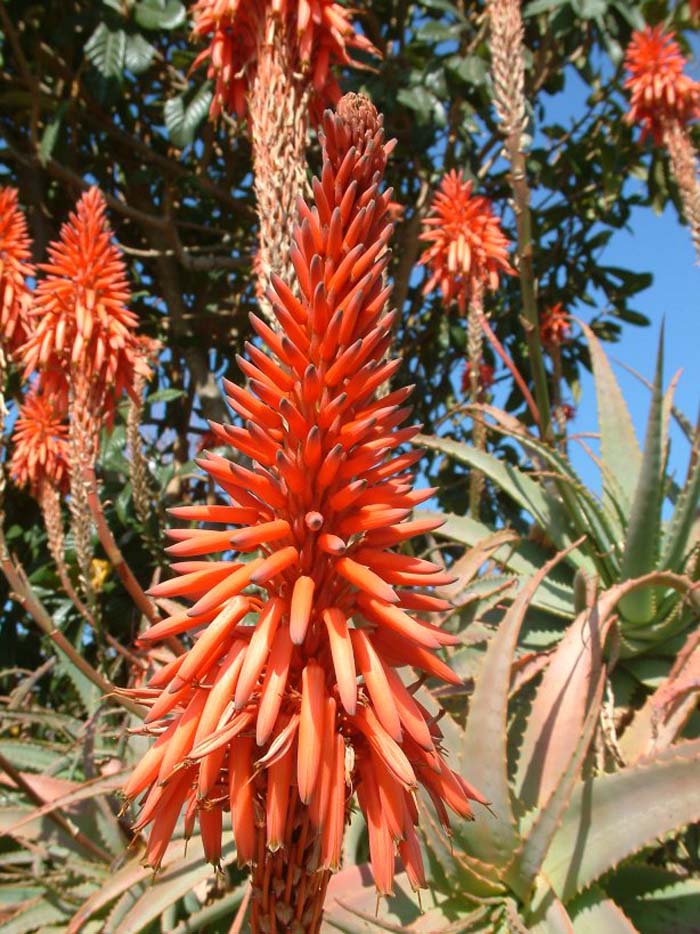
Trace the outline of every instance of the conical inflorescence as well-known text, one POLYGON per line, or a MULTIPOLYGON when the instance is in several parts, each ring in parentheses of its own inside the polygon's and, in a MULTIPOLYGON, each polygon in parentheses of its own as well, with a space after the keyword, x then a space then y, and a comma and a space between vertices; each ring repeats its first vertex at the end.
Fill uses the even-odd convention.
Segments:
POLYGON ((400 365, 388 357, 393 320, 384 274, 390 255, 389 192, 380 188, 391 144, 385 142, 381 119, 367 99, 349 94, 322 120, 323 171, 313 182, 314 205, 299 202, 292 256, 299 287, 298 299, 288 283, 274 277, 269 296, 280 331, 251 316, 260 344, 249 343, 239 363, 249 389, 226 382, 227 397, 241 424, 212 427, 219 439, 238 453, 235 460, 208 453, 200 464, 226 495, 227 505, 183 506, 172 511, 178 519, 206 523, 206 527, 171 529, 174 578, 153 588, 154 597, 192 600, 192 607, 153 626, 142 638, 149 642, 189 631, 193 647, 161 671, 137 697, 150 706, 145 728, 158 737, 125 786, 128 799, 143 798, 137 829, 150 828, 146 861, 159 867, 181 811, 189 835, 198 817, 206 855, 214 864, 220 860, 223 812, 230 811, 239 860, 253 865, 252 930, 263 929, 266 912, 316 931, 329 874, 340 865, 343 833, 354 791, 367 821, 374 878, 380 894, 391 892, 397 850, 414 887, 423 885, 415 790, 423 784, 445 825, 448 807, 463 817, 471 818, 470 800, 484 801, 442 758, 439 728, 398 673, 404 666, 456 683, 460 681, 434 651, 457 641, 423 616, 448 605, 425 589, 448 582, 451 576, 429 561, 396 552, 396 546, 435 527, 433 520, 409 518, 413 507, 433 494, 431 490, 414 491, 412 469, 421 454, 402 449, 420 429, 405 425, 410 387, 380 394, 400 365))

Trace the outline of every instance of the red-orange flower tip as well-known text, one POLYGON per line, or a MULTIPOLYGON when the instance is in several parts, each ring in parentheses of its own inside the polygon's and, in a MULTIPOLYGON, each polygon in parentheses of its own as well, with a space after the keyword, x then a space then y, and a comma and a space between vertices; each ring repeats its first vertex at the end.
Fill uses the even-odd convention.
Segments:
POLYGON ((661 141, 664 125, 670 122, 678 123, 683 126, 700 116, 700 84, 682 73, 687 62, 672 32, 665 32, 661 24, 653 28, 648 26, 634 33, 626 51, 625 62, 628 74, 624 87, 630 92, 630 109, 625 118, 629 123, 639 125, 642 130, 642 140, 650 134, 657 143, 661 141))
POLYGON ((40 496, 46 484, 64 493, 68 486, 68 430, 65 412, 58 411, 55 397, 32 388, 22 402, 12 435, 13 450, 10 460, 10 473, 14 482, 20 487, 28 486, 34 496, 40 496))
POLYGON ((420 239, 429 244, 419 259, 419 263, 427 265, 430 276, 424 287, 425 295, 439 286, 446 304, 456 300, 462 312, 474 301, 479 302, 485 289, 494 290, 498 287, 500 273, 515 274, 508 260, 509 243, 487 197, 473 195, 473 182, 465 180, 461 172, 453 170, 442 179, 439 189, 434 195, 430 214, 425 218, 420 239))
POLYGON ((30 262, 30 240, 25 217, 19 206, 17 190, 10 187, 0 187, 0 348, 13 357, 27 338, 30 328, 30 316, 31 294, 25 279, 34 273, 30 262))
POLYGON ((108 224, 104 199, 98 189, 94 187, 85 192, 61 230, 60 237, 49 246, 49 261, 38 266, 43 275, 35 291, 33 312, 34 330, 23 350, 26 375, 40 370, 46 390, 67 396, 68 386, 80 380, 91 389, 93 410, 111 409, 122 392, 132 388, 136 369, 147 368, 144 358, 150 351, 134 333, 138 318, 127 308, 129 296, 125 265, 108 224))

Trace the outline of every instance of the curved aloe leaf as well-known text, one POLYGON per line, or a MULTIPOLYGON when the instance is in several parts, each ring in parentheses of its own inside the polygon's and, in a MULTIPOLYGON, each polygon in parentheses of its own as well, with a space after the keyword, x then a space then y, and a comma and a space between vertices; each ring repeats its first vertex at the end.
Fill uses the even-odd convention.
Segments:
MULTIPOLYGON (((663 328, 659 340, 655 379, 645 439, 644 453, 631 509, 621 568, 622 579, 634 578, 650 572, 656 567, 659 556, 659 544, 662 498, 663 414, 662 384, 663 374, 663 328)), ((654 593, 650 589, 630 594, 622 600, 620 606, 626 618, 635 625, 649 623, 654 616, 654 593)))
POLYGON ((537 880, 536 900, 539 905, 539 909, 536 916, 532 918, 527 930, 532 934, 574 934, 573 924, 563 903, 557 896, 546 878, 541 873, 537 880))
POLYGON ((604 774, 581 783, 574 792, 544 863, 544 872, 561 899, 566 902, 614 867, 622 860, 660 836, 678 829, 700 818, 700 757, 682 757, 643 765, 636 765, 611 774, 604 774))
POLYGON ((601 618, 598 605, 580 614, 567 630, 557 647, 538 687, 527 722, 521 746, 514 786, 515 794, 526 810, 534 806, 542 806, 555 790, 576 749, 599 677, 602 665, 602 651, 610 624, 610 619, 601 618))
POLYGON ((597 400, 601 455, 604 467, 603 480, 604 499, 610 503, 622 502, 628 515, 634 496, 636 483, 641 469, 642 456, 628 408, 607 356, 598 339, 586 324, 579 321, 580 326, 588 342, 593 370, 597 400))
MULTIPOLYGON (((487 452, 448 438, 421 436, 416 437, 416 443, 444 454, 484 474, 525 511, 529 513, 546 532, 558 548, 567 548, 572 542, 569 523, 561 503, 552 495, 542 489, 541 485, 524 472, 487 452)), ((570 560, 587 568, 591 566, 590 560, 581 551, 574 551, 570 560)))
MULTIPOLYGON (((437 536, 451 539, 470 548, 477 547, 479 543, 494 533, 487 526, 468 516, 460 516, 450 513, 438 513, 427 511, 417 511, 417 517, 443 518, 443 525, 433 534, 437 536)), ((492 553, 491 559, 505 569, 521 576, 529 577, 536 572, 546 558, 545 553, 533 543, 522 540, 513 545, 503 545, 492 553)), ((558 616, 570 619, 574 610, 574 589, 554 575, 550 575, 544 581, 532 600, 532 605, 558 616)))
POLYGON ((524 899, 528 898, 540 872, 559 823, 569 801, 593 736, 598 721, 605 677, 604 673, 600 672, 594 694, 590 701, 585 719, 581 725, 577 743, 573 749, 569 763, 563 774, 558 777, 558 782, 546 804, 539 813, 532 827, 527 834, 521 849, 515 856, 511 865, 508 869, 508 878, 516 892, 524 899))
POLYGON ((550 485, 555 484, 570 526, 578 534, 590 533, 596 542, 597 548, 594 557, 602 572, 610 577, 614 572, 614 566, 609 557, 620 537, 621 524, 617 508, 604 510, 596 497, 578 475, 567 456, 530 434, 518 420, 494 406, 481 405, 473 407, 492 417, 495 423, 491 427, 515 440, 528 451, 535 461, 540 460, 544 467, 551 468, 552 474, 548 479, 550 485))
MULTIPOLYGON (((183 860, 169 865, 153 885, 148 888, 122 920, 114 934, 137 934, 142 931, 168 908, 202 882, 214 876, 214 868, 202 856, 197 859, 183 860)), ((230 861, 235 851, 233 842, 223 847, 222 862, 230 861)))
POLYGON ((568 907, 569 913, 572 918, 575 934, 640 934, 618 905, 601 891, 593 889, 576 900, 576 904, 568 907))
MULTIPOLYGON (((141 864, 139 858, 134 858, 108 878, 100 888, 89 898, 82 905, 72 918, 65 934, 81 934, 89 918, 131 889, 143 882, 152 880, 153 870, 141 864)), ((173 861, 167 867, 187 865, 184 857, 185 842, 182 838, 172 842, 167 857, 173 861)))
POLYGON ((26 814, 22 819, 3 831, 7 835, 13 835, 24 825, 35 819, 46 815, 55 810, 68 807, 81 801, 95 797, 99 795, 112 793, 122 786, 130 770, 126 770, 106 777, 102 776, 79 784, 76 788, 63 795, 54 798, 42 806, 26 814))
MULTIPOLYGON (((519 592, 488 646, 471 701, 461 749, 462 763, 470 782, 490 798, 495 818, 483 814, 472 824, 460 824, 457 832, 466 844, 465 849, 479 859, 497 866, 506 866, 520 842, 510 795, 507 770, 507 710, 512 665, 519 632, 532 595, 553 567, 567 555, 565 550, 545 564, 519 592)), ((579 543, 572 543, 570 551, 579 543)))
POLYGON ((243 900, 245 895, 248 883, 245 883, 232 892, 208 905, 200 911, 190 915, 187 919, 171 929, 170 934, 192 934, 192 932, 207 930, 207 926, 233 913, 243 900))
POLYGON ((626 912, 638 925, 645 934, 696 934, 700 915, 700 879, 685 878, 655 888, 655 890, 621 901, 626 912))
POLYGON ((691 455, 694 461, 690 476, 681 491, 675 506, 674 512, 664 538, 660 566, 672 570, 679 569, 692 545, 690 539, 697 513, 700 496, 700 453, 696 444, 691 455))

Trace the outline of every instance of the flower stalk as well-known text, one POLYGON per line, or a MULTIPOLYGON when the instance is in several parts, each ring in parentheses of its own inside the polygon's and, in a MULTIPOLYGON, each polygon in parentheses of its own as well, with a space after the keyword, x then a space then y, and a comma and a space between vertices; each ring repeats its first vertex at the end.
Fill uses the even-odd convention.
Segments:
POLYGON ((416 890, 425 883, 416 826, 415 790, 422 783, 433 800, 439 821, 449 827, 447 807, 471 820, 471 800, 486 801, 442 758, 440 729, 396 671, 406 664, 455 683, 460 681, 434 652, 457 641, 424 616, 449 606, 427 589, 453 580, 437 564, 394 552, 392 547, 436 527, 434 521, 408 519, 413 507, 434 493, 414 490, 411 469, 421 455, 400 450, 420 429, 404 426, 410 387, 379 395, 400 364, 387 357, 395 314, 386 308, 391 289, 382 280, 389 258, 391 192, 380 187, 392 143, 386 143, 381 119, 368 99, 348 94, 322 121, 323 171, 313 182, 314 203, 300 201, 290 254, 299 290, 274 275, 268 297, 280 330, 250 316, 263 348, 249 343, 237 363, 250 382, 248 390, 226 381, 224 390, 241 423, 210 426, 219 440, 252 461, 252 468, 208 452, 199 463, 225 494, 225 502, 171 509, 177 519, 208 524, 169 530, 175 577, 150 589, 152 597, 189 599, 193 606, 154 625, 140 637, 146 643, 189 632, 192 647, 130 695, 150 707, 144 728, 158 737, 123 789, 128 800, 142 800, 134 830, 150 827, 145 859, 159 868, 181 812, 188 837, 198 820, 206 859, 219 864, 224 813, 229 811, 239 862, 252 866, 251 928, 254 934, 283 929, 317 932, 329 876, 339 868, 348 809, 355 790, 369 830, 370 860, 379 894, 392 892, 395 855, 399 855, 416 890))
POLYGON ((522 301, 522 322, 527 344, 542 437, 552 443, 553 437, 548 382, 539 334, 539 321, 533 255, 532 223, 530 207, 531 195, 528 183, 524 139, 526 112, 524 91, 525 81, 524 30, 519 0, 490 0, 488 7, 491 28, 490 39, 492 72, 495 108, 505 140, 505 154, 511 165, 510 177, 517 232, 516 254, 522 301))

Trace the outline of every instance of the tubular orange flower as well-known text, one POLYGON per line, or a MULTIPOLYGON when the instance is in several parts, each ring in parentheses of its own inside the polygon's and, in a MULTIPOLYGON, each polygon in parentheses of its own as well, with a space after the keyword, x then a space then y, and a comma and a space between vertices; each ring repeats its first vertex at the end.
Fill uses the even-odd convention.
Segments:
POLYGON ((462 173, 452 170, 443 179, 432 203, 432 212, 423 222, 425 228, 419 239, 430 243, 421 256, 418 263, 428 265, 430 277, 424 288, 425 295, 438 285, 446 303, 457 301, 460 311, 464 312, 472 300, 478 300, 485 289, 496 290, 501 273, 515 274, 507 258, 509 243, 503 232, 487 198, 473 195, 473 183, 464 179, 462 173))
POLYGON ((370 55, 379 54, 370 41, 354 29, 351 22, 351 12, 335 0, 262 0, 253 4, 247 0, 197 0, 193 8, 195 36, 210 39, 210 45, 196 58, 195 66, 208 61, 208 77, 215 79, 215 95, 212 105, 212 116, 218 115, 222 109, 244 116, 247 109, 247 96, 257 71, 261 45, 273 45, 276 31, 282 31, 291 53, 289 65, 292 71, 307 76, 313 87, 313 109, 319 117, 325 104, 336 104, 342 94, 331 69, 334 64, 363 67, 350 56, 350 49, 360 50, 370 55))
POLYGON ((558 303, 543 311, 540 318, 540 339, 543 346, 549 349, 560 346, 570 338, 571 327, 569 314, 563 307, 562 303, 558 303))
POLYGON ((55 397, 32 388, 27 394, 20 407, 18 417, 15 423, 12 438, 14 448, 10 461, 10 473, 15 483, 20 487, 28 486, 34 496, 40 497, 42 489, 46 484, 64 493, 68 486, 68 429, 65 411, 57 410, 55 397))
POLYGON ((648 26, 634 33, 626 52, 625 64, 629 74, 623 86, 630 92, 631 106, 625 118, 628 123, 640 125, 643 139, 650 134, 657 144, 661 142, 665 123, 677 123, 683 126, 700 116, 700 84, 682 73, 687 62, 673 34, 664 32, 663 25, 652 28, 648 26))
POLYGON ((27 338, 30 329, 29 314, 31 295, 25 278, 34 274, 30 262, 30 244, 25 217, 19 206, 17 190, 9 187, 0 187, 0 347, 10 355, 14 355, 27 338))
MULTIPOLYGON (((418 426, 401 427, 410 410, 403 406, 410 390, 401 389, 380 397, 377 390, 396 372, 399 363, 386 358, 394 315, 386 310, 390 289, 384 283, 392 225, 387 216, 392 192, 379 190, 391 144, 385 142, 381 119, 367 99, 348 94, 323 120, 323 172, 313 181, 314 205, 300 201, 292 257, 300 287, 298 299, 284 281, 274 277, 269 297, 281 328, 277 333, 253 315, 250 320, 269 353, 250 344, 239 364, 250 383, 248 391, 226 382, 228 399, 243 426, 211 425, 216 436, 253 462, 253 469, 210 453, 200 463, 229 498, 229 505, 186 506, 171 510, 177 518, 221 526, 221 533, 192 527, 173 530, 176 579, 157 585, 151 593, 192 599, 192 609, 158 624, 141 637, 148 642, 188 630, 200 633, 166 689, 173 700, 170 712, 148 724, 161 734, 124 789, 129 799, 146 794, 137 828, 153 822, 146 858, 157 867, 163 854, 164 813, 229 807, 240 859, 253 863, 253 931, 263 930, 281 901, 313 932, 318 929, 328 875, 340 865, 342 835, 354 786, 369 826, 375 879, 381 893, 392 889, 394 851, 400 847, 416 885, 424 878, 414 835, 414 788, 422 782, 446 814, 442 801, 463 816, 471 816, 470 799, 484 800, 461 784, 441 758, 439 730, 392 669, 406 664, 459 681, 433 651, 456 640, 423 618, 420 611, 447 608, 447 603, 419 591, 452 579, 433 563, 392 552, 392 546, 437 526, 432 522, 407 520, 412 508, 434 492, 412 490, 415 456, 396 452, 419 431, 418 426), (211 760, 216 766, 202 791, 202 772, 211 760), (376 804, 385 799, 392 803, 391 816, 376 804)), ((155 704, 145 691, 142 702, 155 704)))
POLYGON ((110 410, 123 391, 132 391, 135 369, 147 367, 142 350, 134 334, 137 318, 127 307, 129 296, 125 266, 106 219, 104 198, 94 186, 82 196, 69 220, 62 226, 60 238, 49 246, 50 261, 37 267, 46 274, 36 287, 33 314, 35 328, 23 351, 26 377, 34 370, 40 371, 47 391, 67 396, 69 384, 81 380, 88 386, 92 397, 90 408, 94 414, 110 410))

